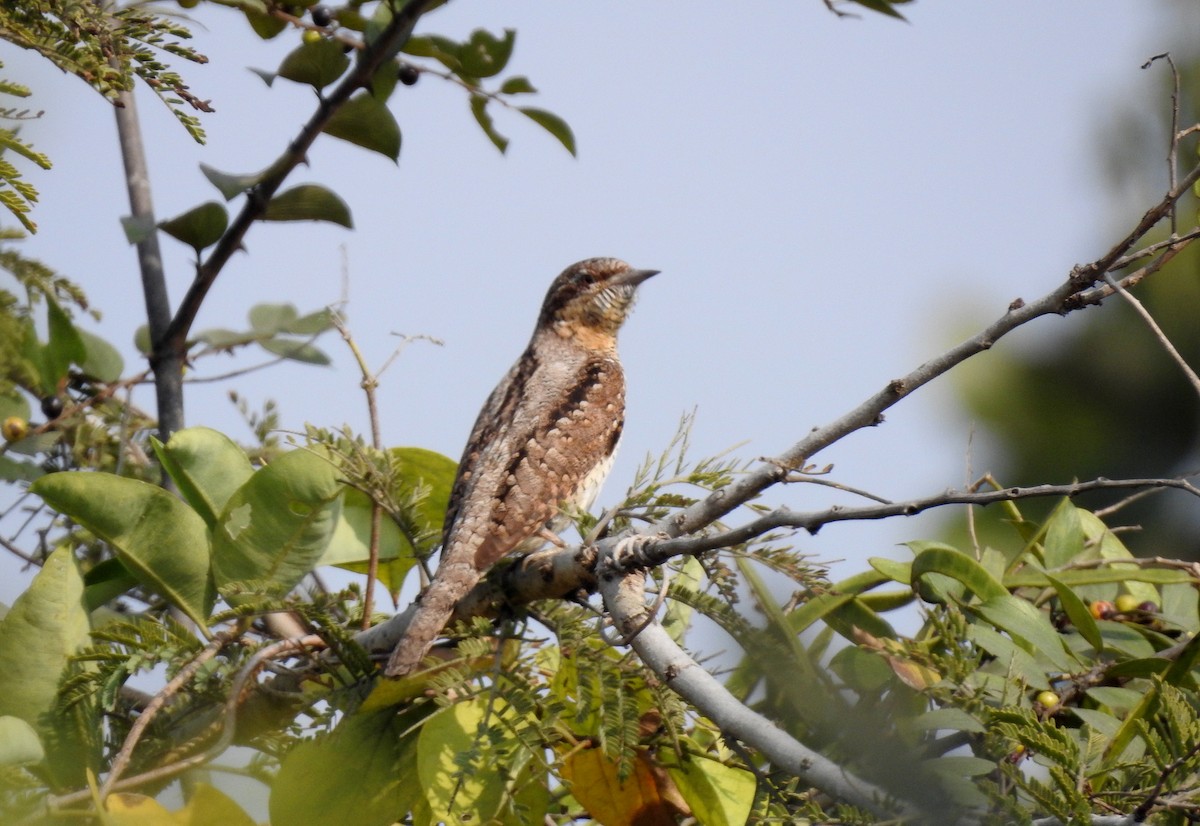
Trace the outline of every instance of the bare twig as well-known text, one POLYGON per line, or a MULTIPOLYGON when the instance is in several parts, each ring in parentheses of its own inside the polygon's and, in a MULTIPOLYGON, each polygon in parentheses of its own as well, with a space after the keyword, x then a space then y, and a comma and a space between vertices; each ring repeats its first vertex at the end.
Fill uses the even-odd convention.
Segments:
POLYGON ((1184 373, 1195 392, 1200 396, 1200 378, 1175 347, 1141 302, 1114 280, 1111 275, 1106 273, 1105 279, 1119 296, 1127 302, 1151 330, 1163 348, 1184 373))
MULTIPOLYGON (((323 648, 326 642, 316 635, 308 635, 303 637, 283 639, 261 649, 252 656, 236 677, 226 704, 220 736, 212 746, 204 751, 170 764, 164 765, 137 775, 107 784, 109 793, 137 787, 173 777, 196 766, 203 765, 223 753, 232 742, 235 733, 238 710, 250 687, 250 681, 270 660, 302 652, 310 648, 323 648)), ((80 791, 56 797, 49 800, 52 809, 58 809, 84 802, 92 797, 90 788, 80 791)))
MULTIPOLYGON (((377 375, 372 372, 344 320, 338 312, 331 315, 335 327, 342 336, 358 365, 362 379, 360 385, 366 396, 373 447, 376 451, 382 451, 382 441, 376 394, 379 382, 377 375)), ((378 575, 380 534, 381 530, 382 507, 375 496, 371 496, 371 515, 367 574, 363 602, 362 630, 369 629, 374 609, 374 593, 378 575)))
POLYGON ((133 751, 145 730, 157 714, 176 693, 194 677, 201 667, 211 660, 233 639, 237 637, 238 633, 228 634, 223 633, 217 635, 157 693, 134 722, 111 766, 109 773, 100 788, 99 795, 101 799, 105 798, 113 789, 131 760, 133 751))

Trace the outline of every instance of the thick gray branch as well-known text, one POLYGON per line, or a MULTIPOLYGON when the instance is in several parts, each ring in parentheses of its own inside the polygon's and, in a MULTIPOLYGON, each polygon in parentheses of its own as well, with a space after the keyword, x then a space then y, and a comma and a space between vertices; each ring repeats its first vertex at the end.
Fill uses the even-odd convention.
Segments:
POLYGON ((670 688, 692 704, 717 725, 723 734, 748 744, 764 755, 775 768, 782 769, 839 800, 845 801, 883 817, 917 818, 923 823, 937 822, 918 812, 912 805, 892 798, 882 790, 855 776, 842 767, 807 747, 780 729, 771 721, 747 708, 707 671, 680 649, 658 623, 645 624, 644 579, 640 574, 605 573, 600 579, 600 591, 619 632, 633 635, 632 646, 639 656, 670 688))

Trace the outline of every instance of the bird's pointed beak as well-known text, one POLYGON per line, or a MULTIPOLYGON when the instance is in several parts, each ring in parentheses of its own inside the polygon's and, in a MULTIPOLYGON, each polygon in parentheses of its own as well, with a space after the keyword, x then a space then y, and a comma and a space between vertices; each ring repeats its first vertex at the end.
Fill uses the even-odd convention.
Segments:
POLYGON ((632 269, 620 277, 623 284, 636 287, 646 280, 660 273, 660 270, 646 269, 632 269))

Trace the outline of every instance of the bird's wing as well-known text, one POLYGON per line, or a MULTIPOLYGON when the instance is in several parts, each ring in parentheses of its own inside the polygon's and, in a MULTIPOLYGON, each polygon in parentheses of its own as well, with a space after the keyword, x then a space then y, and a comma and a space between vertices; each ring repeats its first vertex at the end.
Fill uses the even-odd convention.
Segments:
POLYGON ((609 356, 595 356, 563 370, 563 365, 540 365, 523 358, 491 395, 472 433, 451 497, 445 532, 442 565, 450 559, 471 563, 481 571, 522 544, 558 513, 562 503, 575 501, 585 480, 594 490, 596 468, 605 468, 623 428, 624 379, 619 363, 609 356))

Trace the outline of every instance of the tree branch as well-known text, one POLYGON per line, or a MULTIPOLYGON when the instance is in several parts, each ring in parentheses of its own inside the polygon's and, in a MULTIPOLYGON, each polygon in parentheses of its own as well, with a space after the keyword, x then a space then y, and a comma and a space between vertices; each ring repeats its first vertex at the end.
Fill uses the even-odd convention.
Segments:
POLYGON ((706 670, 685 654, 657 622, 646 623, 643 575, 607 571, 600 576, 600 590, 617 628, 623 635, 635 634, 632 645, 642 661, 664 680, 667 685, 711 720, 723 734, 751 745, 763 754, 773 766, 834 797, 870 811, 880 817, 918 818, 925 823, 937 822, 908 803, 895 800, 881 789, 855 776, 843 767, 806 747, 767 719, 746 707, 706 670))
POLYGON ((249 227, 263 216, 270 200, 288 175, 305 160, 308 150, 340 107, 345 104, 356 90, 365 86, 385 62, 393 57, 409 38, 417 22, 434 0, 409 0, 394 16, 376 40, 359 53, 356 64, 327 97, 321 98, 316 110, 284 153, 269 168, 259 183, 249 192, 245 204, 207 258, 198 268, 194 280, 175 315, 163 340, 156 343, 155 353, 169 351, 181 355, 185 354, 187 337, 206 295, 227 262, 240 247, 249 227))
MULTIPOLYGON (((1152 228, 1168 214, 1173 206, 1200 178, 1200 166, 1197 166, 1140 219, 1133 229, 1100 258, 1084 266, 1075 268, 1063 284, 1031 304, 1015 299, 1005 314, 977 334, 884 387, 857 407, 829 424, 815 429, 776 459, 764 462, 746 475, 671 518, 641 532, 651 534, 659 531, 673 537, 695 532, 756 497, 765 489, 785 479, 789 468, 801 468, 815 454, 853 432, 882 422, 884 412, 900 400, 974 355, 989 349, 1002 337, 1038 317, 1069 312, 1100 302, 1113 291, 1107 284, 1094 287, 1152 228)), ((1195 239, 1189 232, 1189 237, 1181 237, 1151 263, 1118 280, 1126 288, 1156 271, 1195 239)))
MULTIPOLYGON (((136 246, 150 336, 153 344, 150 364, 154 372, 159 439, 165 443, 172 433, 184 427, 184 409, 182 383, 183 367, 183 352, 158 346, 165 340, 171 320, 171 311, 157 231, 150 230, 143 233, 136 246)), ((118 104, 114 109, 124 168, 132 218, 139 227, 154 228, 155 220, 145 149, 137 113, 135 97, 131 90, 119 93, 118 104)), ((169 478, 164 475, 164 486, 170 487, 169 478)))

